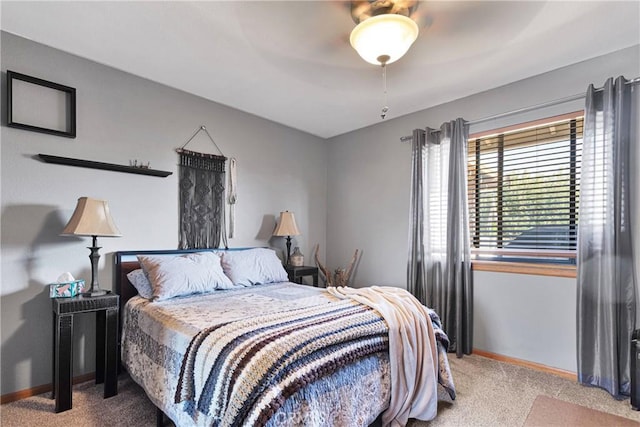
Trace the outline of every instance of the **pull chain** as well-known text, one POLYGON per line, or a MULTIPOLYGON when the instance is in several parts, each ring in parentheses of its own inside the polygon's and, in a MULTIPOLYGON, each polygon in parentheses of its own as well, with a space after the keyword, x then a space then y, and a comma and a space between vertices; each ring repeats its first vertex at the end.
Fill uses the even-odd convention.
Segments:
POLYGON ((381 65, 382 67, 383 92, 384 94, 384 102, 383 107, 381 111, 381 118, 384 119, 386 118, 386 115, 389 109, 388 107, 387 96, 387 86, 386 67, 386 63, 383 62, 381 65))

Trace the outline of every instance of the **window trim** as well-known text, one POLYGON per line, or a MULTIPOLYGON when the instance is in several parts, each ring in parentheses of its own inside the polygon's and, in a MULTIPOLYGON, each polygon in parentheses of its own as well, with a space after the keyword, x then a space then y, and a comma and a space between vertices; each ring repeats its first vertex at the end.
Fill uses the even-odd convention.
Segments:
POLYGON ((550 120, 557 121, 562 121, 574 119, 584 116, 585 112, 584 110, 578 110, 573 112, 559 115, 552 116, 507 126, 506 127, 496 128, 474 133, 469 135, 468 139, 484 138, 489 136, 502 134, 517 130, 523 130, 530 127, 534 127, 549 123, 550 120))
MULTIPOLYGON (((577 270, 576 264, 567 264, 545 263, 543 259, 539 262, 502 261, 492 260, 472 259, 472 270, 481 271, 536 275, 572 278, 576 278, 577 270)), ((468 136, 470 143, 489 136, 497 136, 512 131, 521 130, 546 124, 551 122, 573 120, 584 116, 584 110, 578 110, 569 113, 548 117, 498 128, 473 133, 468 136)), ((469 243, 471 250, 472 256, 480 254, 493 255, 523 255, 535 253, 541 258, 560 255, 565 258, 576 259, 576 250, 562 251, 540 250, 530 249, 523 252, 474 248, 472 239, 469 243)), ((575 187, 575 181, 570 184, 575 187)), ((476 191, 476 197, 480 197, 476 191)), ((479 156, 478 149, 476 156, 479 156)))
POLYGON ((576 265, 549 264, 539 263, 509 262, 497 261, 472 260, 472 271, 481 271, 507 273, 547 276, 570 278, 577 278, 577 269, 576 265))

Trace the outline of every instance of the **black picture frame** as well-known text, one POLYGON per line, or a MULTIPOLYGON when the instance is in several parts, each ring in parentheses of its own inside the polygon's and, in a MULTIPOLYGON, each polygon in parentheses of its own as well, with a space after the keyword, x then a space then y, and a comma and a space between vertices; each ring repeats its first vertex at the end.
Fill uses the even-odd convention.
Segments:
POLYGON ((76 90, 75 88, 8 70, 7 71, 7 87, 6 91, 7 97, 7 126, 14 128, 71 138, 76 138, 76 90), (65 105, 63 110, 65 124, 64 129, 58 129, 45 127, 37 125, 33 122, 29 123, 28 118, 19 118, 18 122, 14 116, 14 102, 21 102, 26 101, 17 98, 14 93, 14 81, 19 81, 61 92, 64 94, 65 105))

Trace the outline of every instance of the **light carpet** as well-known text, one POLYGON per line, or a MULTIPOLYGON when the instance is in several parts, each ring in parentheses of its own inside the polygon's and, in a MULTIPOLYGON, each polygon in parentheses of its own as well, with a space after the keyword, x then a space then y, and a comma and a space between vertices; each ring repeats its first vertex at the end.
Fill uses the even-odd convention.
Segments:
MULTIPOLYGON (((512 365, 473 355, 458 359, 451 354, 450 361, 458 396, 454 403, 449 400, 445 392, 441 389, 437 418, 430 422, 410 421, 409 426, 414 427, 449 426, 523 426, 538 395, 545 396, 615 415, 640 423, 640 413, 630 409, 629 401, 616 401, 603 390, 581 386, 576 382, 523 367, 512 365)), ((155 408, 141 389, 126 375, 120 375, 118 395, 107 399, 102 399, 103 387, 90 381, 73 387, 73 409, 58 414, 54 412, 54 402, 47 393, 0 406, 0 423, 1 427, 28 426, 67 427, 84 426, 130 426, 155 427, 155 408)))
POLYGON ((583 386, 574 381, 524 367, 501 362, 479 356, 470 355, 457 360, 454 354, 449 356, 457 392, 457 399, 452 403, 446 399, 446 395, 441 393, 442 399, 439 403, 438 417, 430 422, 413 421, 412 427, 441 426, 508 427, 523 426, 529 412, 537 396, 543 395, 619 416, 640 422, 640 413, 632 410, 628 400, 617 401, 602 389, 583 386))

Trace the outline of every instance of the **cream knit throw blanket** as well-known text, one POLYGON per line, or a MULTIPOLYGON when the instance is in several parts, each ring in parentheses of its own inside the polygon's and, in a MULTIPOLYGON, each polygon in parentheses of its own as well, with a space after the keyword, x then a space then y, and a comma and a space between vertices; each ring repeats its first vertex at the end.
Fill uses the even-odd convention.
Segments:
POLYGON ((382 315, 389 327, 389 350, 391 374, 391 393, 390 406, 382 415, 383 426, 406 426, 409 417, 427 421, 435 418, 437 411, 438 356, 434 331, 428 310, 412 295, 404 289, 389 287, 372 286, 365 288, 332 287, 326 290, 331 294, 341 299, 350 298, 374 309, 382 315))

